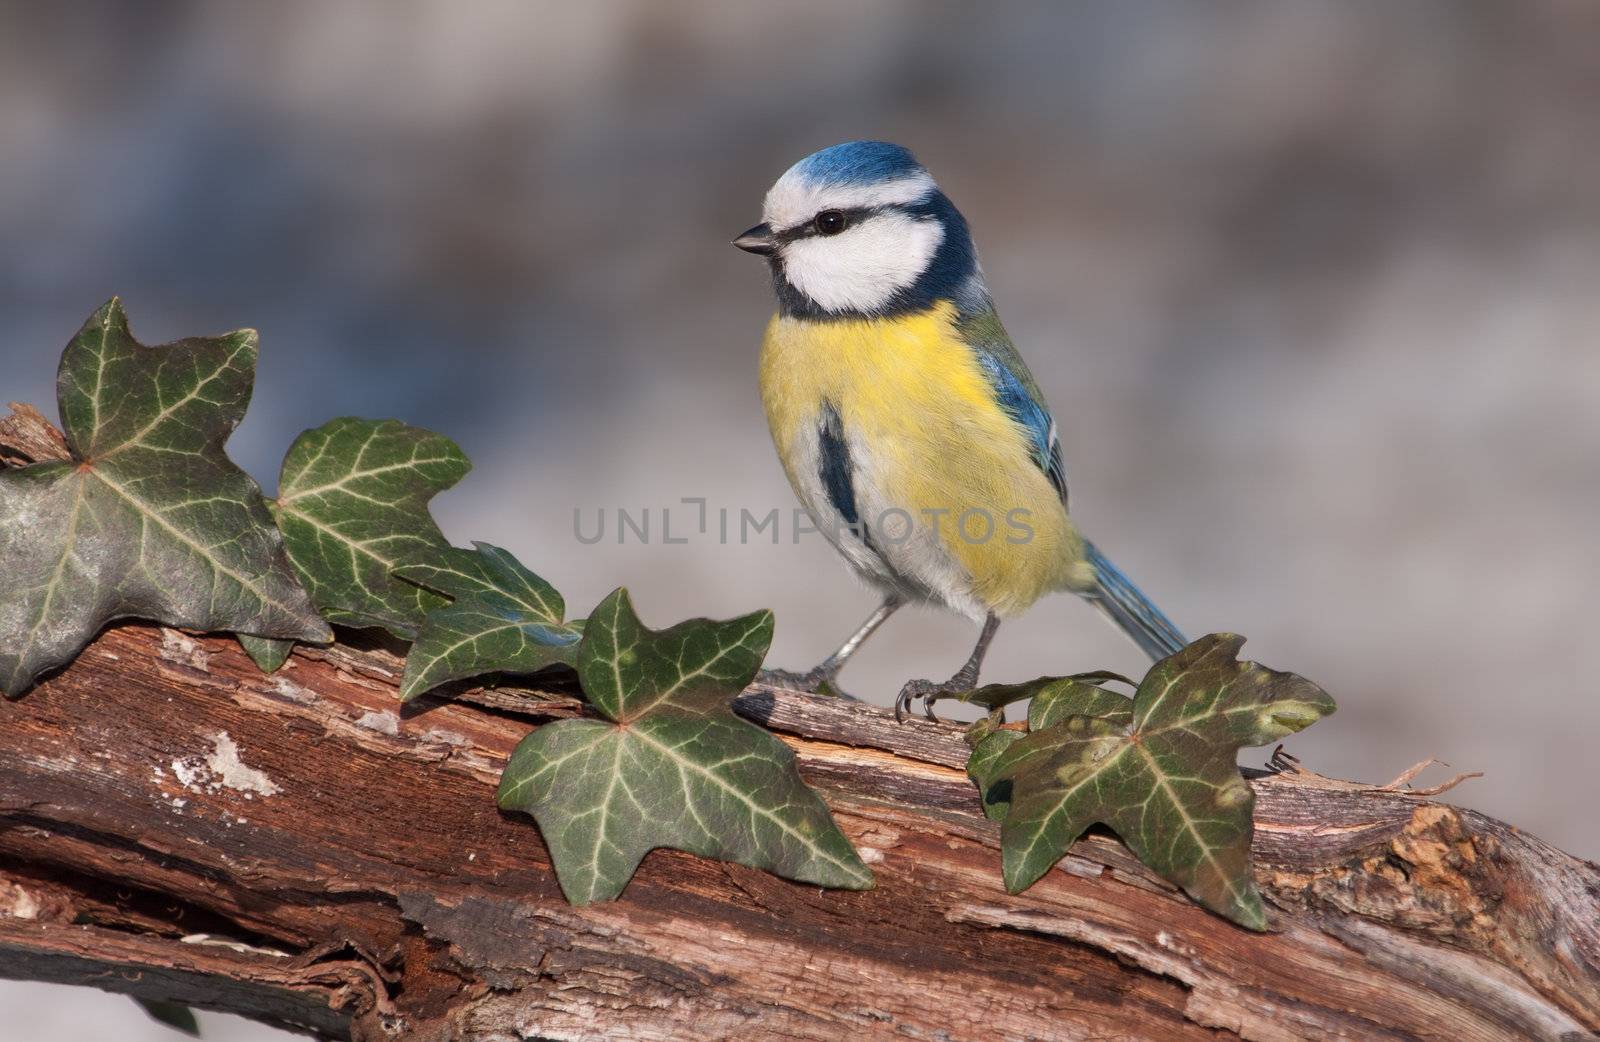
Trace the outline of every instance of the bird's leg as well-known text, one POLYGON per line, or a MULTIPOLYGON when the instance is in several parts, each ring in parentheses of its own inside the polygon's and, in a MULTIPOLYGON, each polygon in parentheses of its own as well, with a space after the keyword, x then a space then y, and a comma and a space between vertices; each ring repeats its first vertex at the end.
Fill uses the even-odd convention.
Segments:
POLYGON ((757 676, 758 681, 787 688, 815 692, 827 685, 844 698, 854 698, 837 689, 833 682, 837 674, 860 647, 904 602, 898 594, 890 593, 846 641, 820 664, 805 673, 799 673, 783 670, 762 670, 757 676))
POLYGON ((939 698, 967 694, 975 688, 983 659, 1000 623, 999 618, 991 613, 987 617, 974 649, 965 664, 948 680, 941 683, 927 680, 911 680, 904 685, 896 701, 895 712, 897 721, 901 721, 915 699, 922 699, 925 717, 936 721, 932 706, 939 698))

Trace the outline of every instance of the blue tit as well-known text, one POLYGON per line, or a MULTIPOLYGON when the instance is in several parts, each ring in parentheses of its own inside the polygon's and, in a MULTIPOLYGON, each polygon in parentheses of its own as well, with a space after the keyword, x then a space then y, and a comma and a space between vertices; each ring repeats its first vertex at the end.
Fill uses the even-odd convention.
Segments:
POLYGON ((733 240, 735 246, 768 259, 778 307, 765 332, 759 382, 771 433, 789 481, 817 527, 862 577, 883 592, 882 604, 838 650, 809 673, 783 677, 810 690, 829 684, 855 651, 899 606, 910 601, 938 603, 983 623, 970 659, 947 682, 909 681, 896 702, 900 714, 918 697, 931 712, 932 699, 970 692, 1001 619, 1021 613, 1048 591, 1071 590, 1100 608, 1155 660, 1187 643, 1174 625, 1076 529, 1068 513, 1067 487, 1057 430, 1040 388, 1002 326, 989 294, 965 219, 909 150, 887 142, 859 141, 829 147, 798 162, 780 177, 765 197, 762 222, 733 240))

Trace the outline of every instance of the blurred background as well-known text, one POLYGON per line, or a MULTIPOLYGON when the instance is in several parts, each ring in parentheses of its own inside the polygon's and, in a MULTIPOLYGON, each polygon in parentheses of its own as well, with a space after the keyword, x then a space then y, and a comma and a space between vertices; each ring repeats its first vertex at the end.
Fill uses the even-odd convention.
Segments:
MULTIPOLYGON (((96 305, 119 293, 145 343, 251 325, 263 333, 255 404, 230 448, 269 491, 291 438, 335 415, 395 416, 452 435, 476 468, 436 509, 452 540, 502 543, 556 584, 576 615, 625 582, 648 622, 776 608, 774 663, 805 668, 831 649, 874 604, 820 539, 720 545, 714 535, 663 545, 660 511, 674 505, 674 535, 697 519, 682 497, 758 514, 795 503, 772 453, 756 391, 757 342, 772 305, 765 266, 727 243, 757 218, 764 189, 795 159, 842 139, 886 137, 914 148, 972 223, 1001 313, 1054 405, 1080 524, 1192 635, 1221 628, 1247 634, 1252 657, 1314 677, 1339 700, 1340 713, 1288 744, 1315 771, 1379 783, 1429 755, 1486 775, 1451 794, 1579 854, 1600 856, 1593 798, 1600 701, 1582 663, 1600 612, 1600 46, 1600 4, 1581 0, 1505 4, 1377 0, 1124 0, 1039 4, 635 2, 8 4, 0 9, 0 396, 52 408, 57 353, 96 305), (651 542, 616 545, 616 508, 652 512, 651 542), (576 508, 590 533, 603 506, 607 538, 587 546, 573 535, 576 508)), ((1058 596, 1001 631, 985 677, 1005 681, 1099 667, 1141 671, 1139 653, 1083 604, 1058 596)), ((21 1042, 173 1038, 120 998, 4 983, 0 1019, 21 1042)), ((944 677, 964 658, 975 627, 936 612, 902 613, 843 675, 847 688, 885 703, 909 675, 944 677)), ((203 1014, 211 1040, 280 1038, 266 1029, 203 1014)))

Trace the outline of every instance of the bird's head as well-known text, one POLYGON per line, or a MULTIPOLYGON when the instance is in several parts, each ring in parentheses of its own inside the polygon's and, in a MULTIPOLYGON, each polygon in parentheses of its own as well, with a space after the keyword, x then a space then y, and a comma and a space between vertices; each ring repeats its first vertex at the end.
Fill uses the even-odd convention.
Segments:
POLYGON ((768 258, 783 313, 811 318, 882 316, 924 308, 941 299, 950 299, 964 310, 979 310, 988 302, 966 222, 915 157, 903 147, 886 142, 858 141, 831 146, 796 163, 768 190, 763 209, 763 221, 733 240, 737 247, 768 258))

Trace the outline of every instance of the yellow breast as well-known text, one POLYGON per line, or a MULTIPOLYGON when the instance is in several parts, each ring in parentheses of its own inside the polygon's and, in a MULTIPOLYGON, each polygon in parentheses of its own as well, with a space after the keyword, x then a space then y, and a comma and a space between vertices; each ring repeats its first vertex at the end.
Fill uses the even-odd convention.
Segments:
POLYGON ((855 450, 870 458, 853 461, 856 479, 873 482, 867 501, 897 507, 924 524, 936 525, 940 543, 966 574, 970 596, 1001 616, 1022 611, 1044 592, 1082 582, 1082 544, 1053 486, 1035 461, 1027 434, 999 405, 974 350, 956 335, 954 306, 944 301, 925 312, 895 318, 816 322, 778 316, 769 324, 762 353, 761 378, 763 401, 779 453, 802 500, 817 485, 814 476, 796 472, 808 457, 800 448, 816 428, 825 402, 833 404, 855 450))

